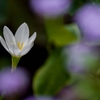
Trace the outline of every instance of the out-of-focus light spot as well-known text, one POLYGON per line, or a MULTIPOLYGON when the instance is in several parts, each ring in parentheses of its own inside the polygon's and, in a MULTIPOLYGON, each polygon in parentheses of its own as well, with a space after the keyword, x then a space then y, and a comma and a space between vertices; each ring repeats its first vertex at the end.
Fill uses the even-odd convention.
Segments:
POLYGON ((58 98, 58 100, 78 100, 79 95, 77 91, 72 87, 74 86, 68 86, 64 88, 63 88, 57 96, 58 98))
POLYGON ((68 57, 66 63, 67 69, 68 69, 70 73, 82 73, 93 70, 94 66, 94 65, 99 57, 99 52, 96 52, 99 50, 95 49, 97 48, 93 46, 89 46, 83 43, 76 43, 72 45, 71 45, 66 49, 65 47, 64 51, 65 49, 65 55, 66 53, 68 57))
POLYGON ((69 9, 71 4, 71 0, 30 0, 30 5, 31 9, 37 13, 38 15, 47 17, 51 17, 60 16, 68 12, 69 9))
POLYGON ((27 88, 29 84, 29 79, 28 74, 25 70, 21 68, 18 68, 14 71, 12 73, 10 68, 7 68, 0 71, 0 93, 6 96, 7 95, 11 95, 9 96, 19 94, 21 94, 19 93, 23 94, 27 88))
POLYGON ((43 97, 39 96, 41 97, 37 97, 29 96, 31 97, 27 97, 27 98, 23 100, 57 100, 50 97, 47 97, 43 96, 45 97, 41 96, 43 97))
POLYGON ((96 5, 91 4, 87 4, 85 5, 79 9, 76 13, 74 17, 74 20, 78 25, 80 29, 83 34, 81 35, 83 35, 83 39, 87 42, 93 43, 97 43, 100 42, 100 6, 99 6, 95 4, 96 5))

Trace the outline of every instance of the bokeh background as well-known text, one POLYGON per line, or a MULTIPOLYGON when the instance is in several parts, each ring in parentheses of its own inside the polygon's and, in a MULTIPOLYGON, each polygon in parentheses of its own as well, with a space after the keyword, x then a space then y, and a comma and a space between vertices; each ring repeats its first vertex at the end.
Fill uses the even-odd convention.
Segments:
POLYGON ((30 33, 30 37, 34 32, 38 33, 32 49, 24 56, 20 60, 17 67, 16 71, 11 72, 11 55, 5 50, 0 43, 0 100, 100 100, 100 0, 0 0, 0 34, 3 38, 3 27, 6 26, 15 34, 17 29, 21 24, 25 22, 29 27, 30 33))

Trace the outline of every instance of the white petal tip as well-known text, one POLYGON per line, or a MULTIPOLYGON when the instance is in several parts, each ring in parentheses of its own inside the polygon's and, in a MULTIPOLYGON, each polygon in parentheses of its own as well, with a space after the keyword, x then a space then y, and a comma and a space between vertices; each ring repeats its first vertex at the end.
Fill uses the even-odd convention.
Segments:
POLYGON ((1 38, 2 38, 0 35, 0 41, 1 43, 1 38))
POLYGON ((35 32, 33 33, 34 41, 36 39, 37 33, 35 32))
POLYGON ((0 40, 2 38, 0 35, 0 40))
POLYGON ((23 26, 27 26, 27 23, 23 22, 25 23, 22 23, 23 26))
POLYGON ((4 25, 3 32, 5 31, 9 31, 9 29, 6 25, 5 27, 4 25))
POLYGON ((38 33, 34 32, 34 36, 36 39, 37 34, 38 33))
POLYGON ((7 25, 6 27, 5 25, 3 29, 8 29, 7 25))
POLYGON ((24 29, 28 28, 27 22, 26 24, 25 22, 20 25, 21 28, 26 28, 24 29))
POLYGON ((23 24, 28 24, 25 22, 23 22, 23 24))

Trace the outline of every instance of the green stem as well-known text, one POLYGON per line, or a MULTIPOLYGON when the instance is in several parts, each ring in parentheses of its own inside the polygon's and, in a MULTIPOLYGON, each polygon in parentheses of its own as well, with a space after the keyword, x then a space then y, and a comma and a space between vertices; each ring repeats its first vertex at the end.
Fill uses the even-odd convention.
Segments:
POLYGON ((18 57, 12 56, 12 70, 13 72, 16 68, 21 57, 18 57))

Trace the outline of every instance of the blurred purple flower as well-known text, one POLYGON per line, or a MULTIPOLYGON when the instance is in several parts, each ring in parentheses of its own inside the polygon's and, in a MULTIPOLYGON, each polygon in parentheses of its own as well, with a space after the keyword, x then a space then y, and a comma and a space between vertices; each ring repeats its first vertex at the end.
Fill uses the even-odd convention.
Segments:
POLYGON ((58 95, 56 97, 60 100, 78 100, 79 95, 77 91, 72 87, 74 86, 66 86, 66 87, 62 89, 58 95))
POLYGON ((31 96, 23 100, 56 100, 50 97, 44 97, 46 96, 42 97, 44 96, 40 97, 35 97, 31 96))
POLYGON ((74 17, 74 20, 78 25, 83 34, 81 35, 83 35, 83 39, 88 42, 95 43, 96 43, 100 42, 100 7, 99 6, 95 4, 96 5, 91 4, 87 4, 85 5, 79 9, 76 13, 74 17))
POLYGON ((68 57, 66 63, 67 69, 68 67, 69 72, 74 73, 72 72, 77 73, 78 72, 79 73, 83 73, 87 71, 92 70, 93 67, 94 69, 94 65, 99 57, 98 53, 99 55, 99 53, 97 48, 93 46, 89 46, 83 43, 76 43, 72 45, 70 45, 67 49, 65 48, 64 50, 68 57))
POLYGON ((38 14, 42 16, 51 17, 58 16, 63 14, 67 12, 68 12, 71 2, 71 0, 30 0, 30 5, 32 10, 36 12, 38 14))
POLYGON ((8 69, 4 69, 0 71, 0 93, 3 93, 3 95, 8 95, 21 94, 19 93, 23 94, 27 88, 29 83, 29 80, 27 72, 23 69, 22 68, 18 68, 14 71, 12 73, 10 68, 6 68, 8 69))

